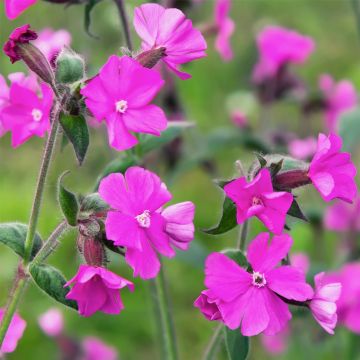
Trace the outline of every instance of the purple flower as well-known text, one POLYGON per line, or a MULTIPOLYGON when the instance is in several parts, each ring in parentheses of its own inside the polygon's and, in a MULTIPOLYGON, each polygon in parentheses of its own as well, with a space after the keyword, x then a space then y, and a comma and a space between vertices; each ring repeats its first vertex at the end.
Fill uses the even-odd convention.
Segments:
MULTIPOLYGON (((22 337, 26 327, 26 322, 17 314, 15 314, 11 321, 3 342, 0 348, 0 353, 9 353, 15 351, 18 342, 22 337)), ((5 310, 0 308, 0 323, 1 323, 5 310)))
POLYGON ((224 61, 230 61, 233 57, 233 53, 230 42, 230 38, 233 33, 235 29, 235 24, 233 20, 228 17, 231 5, 231 0, 216 0, 215 7, 215 22, 217 33, 215 43, 215 47, 224 61))
POLYGON ((237 223, 241 224, 249 218, 255 216, 259 218, 269 230, 276 234, 281 234, 285 225, 286 215, 293 201, 293 194, 286 192, 274 192, 269 169, 262 169, 256 177, 251 182, 247 183, 246 178, 242 177, 227 184, 224 188, 225 193, 230 199, 234 201, 237 207, 237 223))
POLYGON ((82 345, 84 356, 80 359, 83 360, 118 360, 118 355, 116 349, 106 344, 99 339, 94 337, 87 337, 82 341, 82 345))
POLYGON ((3 48, 4 53, 9 57, 12 63, 14 63, 20 60, 22 56, 20 56, 17 48, 18 44, 26 44, 33 40, 37 39, 37 35, 36 32, 32 31, 29 24, 27 24, 22 26, 15 29, 10 35, 8 40, 5 44, 3 48))
POLYGON ((164 83, 160 75, 156 70, 144 68, 135 60, 126 56, 120 57, 113 55, 101 69, 98 75, 89 82, 80 92, 86 97, 85 103, 99 122, 105 119, 108 130, 109 142, 112 147, 119 151, 131 148, 138 143, 137 138, 129 132, 152 134, 158 136, 167 127, 167 121, 164 112, 157 106, 149 104, 156 95, 164 83))
POLYGON ((145 51, 158 48, 165 48, 165 56, 163 59, 164 63, 183 80, 191 77, 189 74, 179 71, 179 65, 207 56, 205 52, 207 47, 206 42, 199 30, 195 29, 192 24, 191 20, 187 19, 184 13, 177 9, 173 8, 167 9, 157 4, 152 3, 148 3, 135 8, 134 25, 136 31, 142 40, 142 49, 145 51))
POLYGON ((5 0, 5 13, 8 18, 8 19, 12 20, 16 18, 28 8, 37 2, 37 0, 5 0))
POLYGON ((337 132, 338 118, 345 112, 354 108, 357 104, 357 92, 353 84, 349 81, 345 80, 335 83, 332 77, 327 74, 325 74, 320 77, 319 82, 319 86, 325 97, 325 119, 327 128, 329 132, 337 132))
POLYGON ((200 310, 207 320, 212 321, 222 320, 221 314, 217 304, 218 300, 214 297, 211 296, 211 291, 209 290, 203 290, 198 298, 194 301, 194 306, 200 309, 200 310))
POLYGON ((105 224, 107 238, 113 241, 115 246, 126 246, 126 261, 134 271, 134 276, 139 276, 145 280, 156 276, 160 268, 160 262, 156 252, 167 257, 175 257, 175 252, 171 245, 186 250, 193 237, 194 229, 193 224, 194 208, 193 204, 189 202, 173 205, 162 211, 162 206, 168 202, 172 197, 165 185, 156 174, 139 167, 131 167, 126 171, 125 176, 121 174, 112 174, 102 180, 99 189, 100 196, 109 204, 112 210, 108 212, 105 224))
POLYGON ((53 101, 53 93, 50 87, 45 84, 41 85, 42 98, 39 98, 35 92, 26 87, 14 82, 11 86, 9 96, 9 104, 2 109, 0 116, 4 129, 11 131, 12 135, 12 146, 15 148, 21 145, 33 136, 43 137, 50 128, 50 113, 53 101))
POLYGON ((356 174, 356 168, 351 161, 351 155, 348 153, 340 152, 342 145, 342 141, 340 137, 334 134, 327 136, 323 134, 319 134, 316 154, 311 161, 308 175, 316 189, 318 190, 324 201, 330 201, 333 199, 338 198, 347 202, 352 202, 357 193, 357 187, 354 178, 356 174))
POLYGON ((310 302, 309 306, 315 319, 325 331, 326 331, 330 334, 334 334, 334 328, 336 327, 337 319, 336 309, 337 310, 336 302, 339 298, 341 293, 341 283, 330 283, 324 284, 323 280, 325 273, 320 273, 315 276, 315 292, 314 296, 310 302))
POLYGON ((246 127, 248 123, 248 119, 246 115, 246 114, 239 110, 236 110, 231 113, 231 119, 234 125, 242 129, 246 127))
POLYGON ((259 60, 254 69, 253 76, 254 83, 260 83, 267 79, 275 77, 282 67, 292 63, 297 64, 301 64, 305 62, 313 51, 315 47, 313 40, 309 37, 300 34, 292 30, 276 26, 268 26, 261 31, 257 37, 257 45, 259 53, 259 60))
POLYGON ((316 152, 317 144, 316 138, 312 137, 307 137, 309 138, 301 139, 295 139, 291 141, 288 145, 288 150, 290 155, 296 158, 301 160, 305 160, 312 157, 315 153, 316 152))
POLYGON ((92 315, 98 311, 109 314, 119 314, 124 307, 121 299, 119 290, 127 286, 131 292, 135 289, 133 283, 119 276, 104 268, 85 265, 81 265, 76 276, 66 283, 64 287, 65 287, 75 284, 66 296, 67 299, 74 300, 77 302, 80 315, 87 317, 92 315))
POLYGON ((59 309, 55 308, 51 308, 41 315, 38 320, 39 325, 45 334, 51 337, 55 337, 60 335, 62 333, 64 325, 64 321, 62 312, 59 309))
POLYGON ((222 320, 226 326, 233 330, 239 328, 243 336, 253 336, 263 332, 267 335, 274 335, 283 329, 291 318, 291 314, 284 299, 299 301, 303 302, 313 297, 313 290, 305 281, 305 276, 302 271, 291 266, 276 266, 280 261, 286 257, 292 245, 292 239, 286 234, 274 237, 269 245, 268 242, 270 237, 268 233, 260 233, 249 245, 247 259, 251 266, 251 272, 247 272, 234 261, 230 259, 225 255, 220 253, 213 253, 206 259, 205 276, 205 285, 210 290, 212 300, 216 302, 221 314, 222 320))

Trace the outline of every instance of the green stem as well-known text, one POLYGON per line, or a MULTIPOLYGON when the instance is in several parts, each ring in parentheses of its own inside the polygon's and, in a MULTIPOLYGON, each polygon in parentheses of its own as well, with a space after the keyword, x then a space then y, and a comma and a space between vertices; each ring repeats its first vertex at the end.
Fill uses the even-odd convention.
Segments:
POLYGON ((243 224, 241 229, 239 233, 239 237, 238 241, 237 248, 243 252, 245 250, 247 234, 248 232, 248 221, 245 221, 243 224))
POLYGON ((355 19, 358 35, 360 38, 360 7, 359 0, 350 0, 352 8, 354 13, 355 19))
POLYGON ((127 46, 130 51, 134 50, 133 49, 132 40, 129 25, 125 7, 124 2, 123 0, 114 0, 116 5, 117 6, 121 21, 127 46))
POLYGON ((215 359, 219 349, 218 349, 223 339, 223 332, 224 326, 221 322, 216 328, 210 341, 206 349, 202 359, 205 360, 211 360, 215 359))
POLYGON ((163 343, 165 359, 168 360, 174 360, 178 359, 177 352, 176 342, 171 313, 168 302, 166 289, 165 278, 162 267, 157 277, 154 281, 156 296, 157 305, 156 307, 160 315, 161 333, 162 343, 163 343))

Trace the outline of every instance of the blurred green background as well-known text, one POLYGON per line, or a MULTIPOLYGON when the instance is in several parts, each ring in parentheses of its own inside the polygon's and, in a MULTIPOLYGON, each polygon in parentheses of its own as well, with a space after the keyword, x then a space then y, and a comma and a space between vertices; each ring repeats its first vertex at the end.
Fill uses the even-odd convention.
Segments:
MULTIPOLYGON (((196 123, 197 129, 187 131, 186 142, 195 149, 186 155, 189 159, 196 155, 198 140, 216 128, 234 129, 226 108, 228 95, 240 90, 251 91, 250 75, 257 56, 254 38, 256 31, 266 24, 278 24, 311 36, 316 42, 316 50, 306 65, 296 70, 312 88, 316 88, 319 73, 328 72, 337 79, 349 78, 360 88, 360 44, 350 0, 234 0, 231 16, 236 21, 236 32, 232 40, 236 57, 230 62, 223 63, 213 48, 213 38, 208 39, 208 57, 191 64, 186 68, 194 77, 187 81, 175 80, 188 118, 196 123)), ((190 252, 181 254, 171 261, 164 261, 169 283, 181 359, 199 359, 216 325, 206 321, 192 304, 203 287, 203 261, 206 251, 216 251, 236 245, 237 229, 218 237, 205 236, 200 230, 216 223, 220 214, 222 195, 200 165, 179 174, 170 185, 175 202, 190 200, 196 204, 196 238, 190 252)), ((72 47, 87 58, 89 75, 94 75, 110 54, 117 53, 124 44, 115 5, 110 1, 104 0, 93 9, 91 30, 99 39, 89 37, 83 29, 84 5, 65 7, 40 1, 12 23, 5 18, 2 2, 0 6, 0 44, 4 42, 14 27, 29 22, 36 31, 46 27, 67 29, 73 37, 72 47)), ((156 329, 148 283, 135 279, 136 290, 132 295, 126 290, 121 293, 126 307, 119 316, 96 315, 90 318, 81 318, 76 313, 64 308, 67 333, 79 339, 87 335, 97 336, 118 349, 121 359, 158 359, 156 329)), ((44 140, 34 138, 15 150, 11 149, 9 135, 0 140, 0 222, 17 221, 27 223, 44 140)), ((56 203, 56 184, 58 175, 65 170, 72 170, 66 181, 69 188, 82 194, 91 193, 98 175, 110 160, 119 155, 108 148, 105 129, 91 129, 92 145, 83 168, 78 168, 70 146, 62 152, 58 149, 47 185, 39 226, 40 233, 45 238, 60 220, 61 215, 56 203)), ((293 331, 288 350, 280 359, 359 359, 359 338, 340 327, 333 338, 324 333, 306 312, 295 317, 293 331)), ((15 353, 9 354, 8 359, 28 359, 49 360, 57 358, 55 342, 43 335, 37 324, 37 317, 50 307, 57 305, 31 285, 19 308, 29 326, 15 353)), ((340 260, 336 258, 336 247, 341 240, 339 235, 327 232, 322 236, 310 225, 296 221, 291 223, 295 251, 305 251, 310 254, 317 270, 336 269, 340 260)), ((50 263, 60 268, 67 278, 72 277, 81 261, 76 252, 76 235, 74 231, 63 238, 61 246, 50 259, 50 263)), ((282 103, 273 108, 266 124, 266 131, 280 129, 295 130, 299 128, 299 116, 295 104, 282 103)), ((234 161, 240 158, 247 167, 252 162, 252 153, 241 147, 224 148, 214 155, 220 177, 225 178, 234 175, 234 161)), ((0 250, 0 305, 5 305, 17 260, 11 251, 1 245, 0 250)), ((313 189, 298 191, 305 212, 321 211, 324 205, 313 189)), ((204 0, 203 4, 188 12, 197 25, 212 19, 214 1, 204 0)), ((110 269, 131 280, 131 272, 118 257, 111 255, 110 269)), ((0 54, 0 73, 6 75, 11 72, 26 70, 22 64, 11 65, 6 57, 0 54)), ((266 359, 271 357, 263 351, 260 339, 252 339, 250 359, 266 359)), ((255 219, 251 224, 250 239, 263 228, 255 219)), ((163 167, 155 164, 153 169, 166 179, 171 177, 164 173, 163 167)), ((132 18, 133 7, 141 2, 128 0, 127 4, 129 13, 132 18)), ((321 129, 321 118, 313 117, 314 129, 321 129)), ((251 119, 256 129, 257 117, 251 119)), ((139 40, 134 33, 134 39, 139 46, 139 40)))

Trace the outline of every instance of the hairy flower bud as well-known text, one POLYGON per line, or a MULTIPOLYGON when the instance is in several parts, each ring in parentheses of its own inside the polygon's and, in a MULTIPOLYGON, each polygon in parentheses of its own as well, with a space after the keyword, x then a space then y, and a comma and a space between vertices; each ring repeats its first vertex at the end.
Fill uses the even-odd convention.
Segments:
POLYGON ((157 64, 159 60, 166 56, 166 49, 165 47, 161 47, 159 48, 153 49, 141 52, 136 58, 137 61, 143 66, 147 68, 152 68, 157 64))
POLYGON ((84 237, 83 235, 79 235, 79 240, 82 244, 82 249, 83 255, 87 264, 93 266, 103 266, 104 263, 106 259, 105 252, 104 248, 102 243, 94 237, 84 237))
POLYGON ((58 56, 56 60, 56 79, 57 83, 70 84, 74 83, 81 80, 85 77, 85 63, 83 59, 75 52, 68 48, 64 48, 58 56))

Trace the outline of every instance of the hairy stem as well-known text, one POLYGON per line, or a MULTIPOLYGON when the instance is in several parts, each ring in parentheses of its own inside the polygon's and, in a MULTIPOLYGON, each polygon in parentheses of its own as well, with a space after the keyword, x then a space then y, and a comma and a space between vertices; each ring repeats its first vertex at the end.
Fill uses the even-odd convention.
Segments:
POLYGON ((202 358, 204 360, 213 360, 215 359, 219 349, 219 347, 223 339, 223 332, 224 326, 221 322, 216 328, 214 332, 202 358))
POLYGON ((245 221, 243 224, 239 233, 238 244, 237 243, 237 248, 243 252, 245 250, 247 234, 248 232, 248 221, 245 221))
POLYGON ((128 48, 131 52, 133 50, 133 46, 132 41, 129 24, 128 20, 124 3, 124 0, 114 0, 119 12, 120 18, 122 25, 126 42, 128 48))
POLYGON ((159 313, 160 317, 160 330, 163 348, 164 356, 165 360, 174 360, 178 359, 177 352, 176 341, 171 312, 168 299, 164 273, 162 267, 157 277, 153 282, 155 290, 156 298, 156 309, 159 313))

